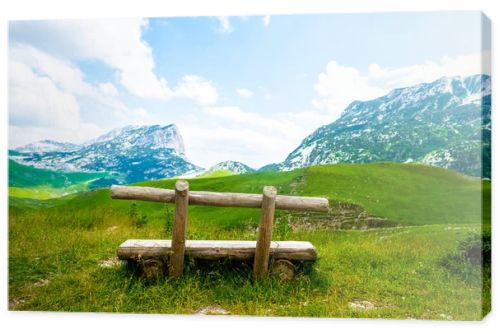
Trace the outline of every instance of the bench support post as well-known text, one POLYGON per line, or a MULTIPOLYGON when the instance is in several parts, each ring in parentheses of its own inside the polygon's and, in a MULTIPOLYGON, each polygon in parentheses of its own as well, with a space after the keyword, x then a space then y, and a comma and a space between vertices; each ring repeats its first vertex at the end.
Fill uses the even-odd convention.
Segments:
POLYGON ((171 254, 169 264, 169 275, 172 277, 179 277, 183 274, 186 234, 186 228, 188 217, 189 191, 189 185, 187 181, 183 180, 178 180, 175 185, 175 216, 173 228, 171 254))
POLYGON ((254 264, 253 273, 254 279, 259 279, 267 276, 269 263, 270 246, 272 237, 272 231, 275 208, 275 202, 277 193, 276 188, 269 186, 265 186, 263 192, 263 197, 262 202, 260 223, 256 245, 254 264))

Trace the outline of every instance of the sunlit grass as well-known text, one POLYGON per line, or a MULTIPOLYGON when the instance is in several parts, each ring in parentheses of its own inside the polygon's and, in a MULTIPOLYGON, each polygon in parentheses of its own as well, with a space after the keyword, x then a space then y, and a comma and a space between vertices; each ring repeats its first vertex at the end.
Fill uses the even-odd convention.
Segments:
MULTIPOLYGON (((319 258, 310 272, 304 272, 292 283, 284 283, 271 279, 258 283, 252 281, 251 264, 219 263, 211 265, 187 262, 185 275, 179 280, 162 279, 153 283, 139 278, 123 263, 114 264, 116 247, 126 239, 135 238, 170 239, 172 205, 137 201, 137 213, 148 216, 146 226, 139 228, 135 227, 128 214, 132 201, 110 200, 108 190, 97 190, 62 199, 40 202, 12 200, 9 215, 9 300, 11 309, 22 310, 133 312, 158 313, 192 313, 203 307, 217 305, 234 314, 245 314, 282 316, 375 317, 439 319, 481 319, 483 303, 485 312, 489 309, 489 287, 483 288, 480 276, 467 279, 442 265, 444 259, 455 253, 460 241, 481 230, 481 208, 467 201, 481 193, 481 182, 434 168, 389 164, 324 166, 284 173, 265 173, 190 180, 190 189, 259 193, 264 185, 275 185, 282 194, 326 196, 332 201, 345 201, 361 205, 371 212, 397 221, 400 227, 366 230, 288 229, 282 212, 278 216, 274 232, 275 239, 308 240, 317 248, 319 258), (349 303, 371 302, 373 309, 355 309, 349 303), (403 205, 408 199, 399 197, 411 197, 412 207, 403 205), (435 207, 441 207, 443 212, 431 215, 435 207)), ((188 239, 255 239, 260 210, 191 206, 189 213, 188 239)), ((143 182, 144 185, 172 188, 175 180, 143 182)), ((482 270, 479 266, 463 261, 471 273, 482 270)))

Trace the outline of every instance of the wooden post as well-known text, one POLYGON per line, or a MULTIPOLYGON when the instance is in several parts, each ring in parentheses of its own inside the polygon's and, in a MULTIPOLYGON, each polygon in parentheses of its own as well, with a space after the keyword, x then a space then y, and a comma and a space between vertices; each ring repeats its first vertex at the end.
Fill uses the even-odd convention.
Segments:
POLYGON ((277 194, 276 188, 269 186, 265 186, 263 192, 260 223, 256 245, 254 264, 254 279, 259 279, 267 276, 269 263, 270 246, 272 237, 272 230, 274 217, 276 196, 277 194))
POLYGON ((169 275, 172 277, 178 277, 182 275, 183 271, 186 236, 186 228, 188 216, 189 190, 189 185, 187 181, 183 180, 178 180, 175 185, 175 218, 173 227, 172 244, 172 248, 171 246, 172 253, 170 257, 169 270, 169 275))

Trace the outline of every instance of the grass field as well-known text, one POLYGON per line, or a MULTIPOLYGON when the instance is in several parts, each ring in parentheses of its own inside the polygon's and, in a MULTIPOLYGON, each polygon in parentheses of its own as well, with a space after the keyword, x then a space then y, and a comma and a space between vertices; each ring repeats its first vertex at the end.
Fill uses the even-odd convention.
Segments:
MULTIPOLYGON (((340 229, 322 225, 314 226, 315 216, 297 216, 281 211, 277 216, 272 238, 276 240, 309 240, 316 246, 319 258, 311 270, 302 274, 293 282, 287 283, 273 279, 257 282, 251 281, 251 266, 226 263, 211 265, 187 264, 185 276, 178 280, 163 279, 153 282, 138 278, 130 268, 115 259, 116 246, 128 238, 170 238, 173 209, 172 205, 136 201, 137 214, 147 217, 144 227, 136 227, 129 213, 134 202, 109 199, 109 190, 101 189, 46 201, 10 197, 9 226, 9 303, 12 310, 93 311, 162 313, 193 313, 204 307, 219 306, 233 314, 330 317, 376 317, 442 319, 480 319, 490 308, 488 269, 482 274, 481 265, 462 257, 461 244, 482 232, 481 215, 487 231, 489 227, 489 204, 482 206, 481 194, 489 195, 490 183, 441 169, 421 166, 381 163, 377 164, 319 166, 288 172, 275 172, 191 179, 190 190, 204 190, 260 193, 264 185, 276 185, 279 193, 327 197, 334 208, 340 203, 348 203, 364 209, 368 214, 386 219, 392 223, 385 227, 369 229, 340 229), (482 282, 483 274, 486 279, 484 289, 482 282)), ((189 213, 188 239, 255 239, 260 210, 192 206, 189 213)), ((176 180, 142 182, 141 185, 172 188, 176 180)))
POLYGON ((216 170, 211 172, 206 172, 200 175, 198 178, 211 178, 229 176, 236 174, 228 170, 216 170))
POLYGON ((70 194, 87 190, 92 182, 98 179, 108 176, 106 172, 98 173, 70 172, 66 172, 46 170, 20 164, 12 160, 9 160, 9 196, 20 198, 24 198, 39 199, 43 200, 57 197, 61 197, 70 194))

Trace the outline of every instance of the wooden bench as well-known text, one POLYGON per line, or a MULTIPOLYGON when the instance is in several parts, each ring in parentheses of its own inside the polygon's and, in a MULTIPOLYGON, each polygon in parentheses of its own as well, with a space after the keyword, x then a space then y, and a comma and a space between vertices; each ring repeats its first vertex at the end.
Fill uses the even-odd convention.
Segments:
POLYGON ((119 259, 140 263, 144 274, 149 277, 157 275, 167 268, 170 276, 175 277, 182 275, 185 256, 197 259, 210 260, 226 259, 237 260, 254 260, 254 278, 258 279, 267 276, 270 262, 272 272, 284 278, 294 275, 297 263, 315 261, 317 256, 315 248, 309 241, 271 241, 275 209, 319 211, 329 211, 328 199, 313 197, 283 196, 277 195, 274 187, 264 187, 263 195, 238 193, 222 193, 199 191, 189 192, 188 182, 184 180, 178 180, 173 190, 145 187, 123 186, 111 186, 111 198, 153 201, 168 203, 175 203, 174 223, 172 240, 127 240, 118 247, 117 252, 119 259), (261 208, 261 215, 257 241, 223 240, 185 240, 189 204, 231 207, 261 208))

